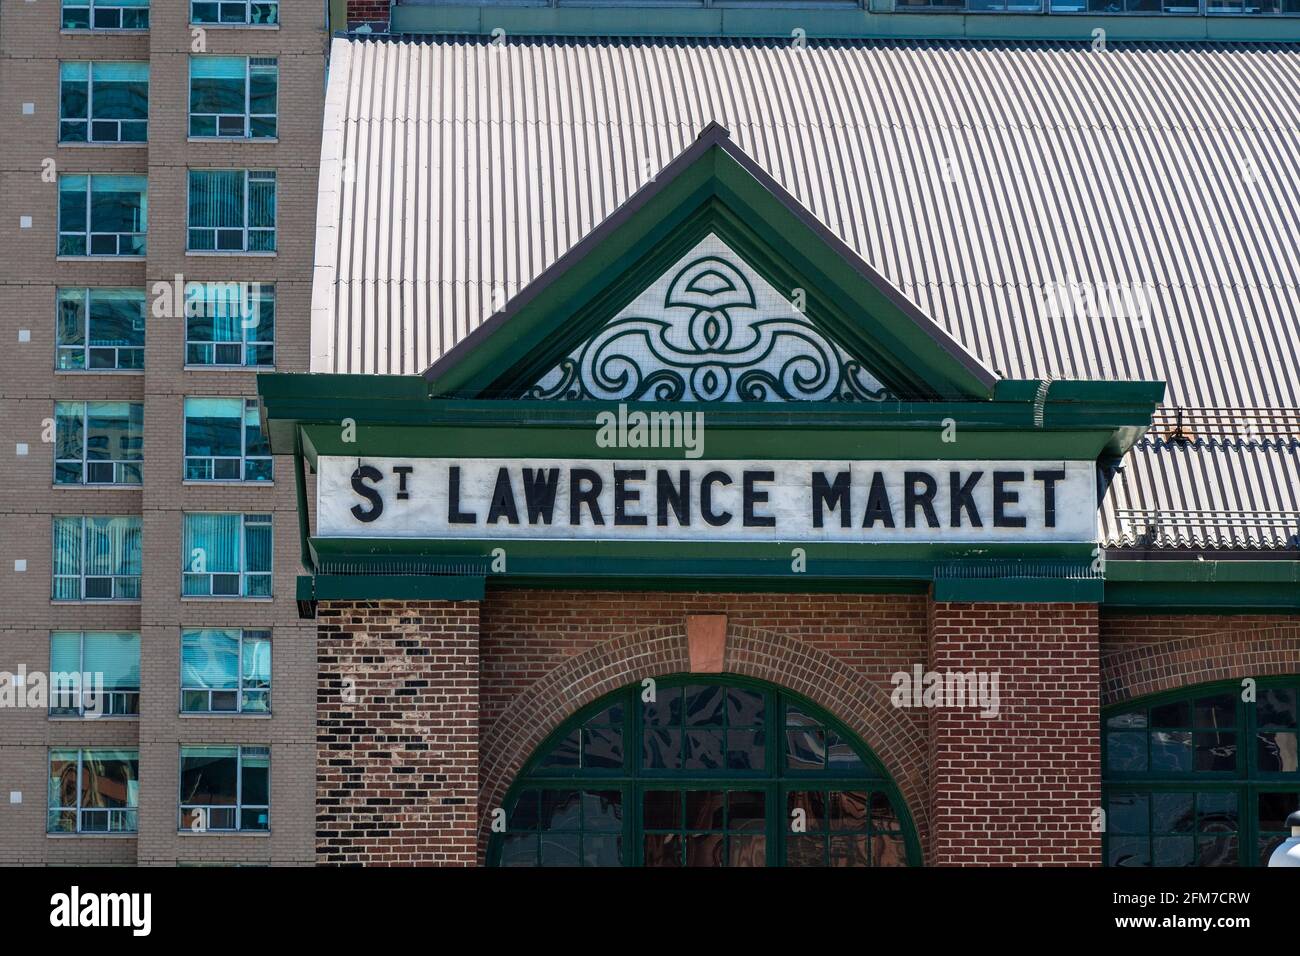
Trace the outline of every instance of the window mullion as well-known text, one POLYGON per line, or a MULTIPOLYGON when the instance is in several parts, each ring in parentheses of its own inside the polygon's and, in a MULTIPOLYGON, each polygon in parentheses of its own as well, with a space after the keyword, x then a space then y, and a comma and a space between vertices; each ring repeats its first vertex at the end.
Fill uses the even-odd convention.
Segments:
POLYGON ((235 813, 234 828, 237 830, 241 829, 242 803, 242 777, 243 773, 242 752, 242 745, 237 746, 237 769, 235 813))

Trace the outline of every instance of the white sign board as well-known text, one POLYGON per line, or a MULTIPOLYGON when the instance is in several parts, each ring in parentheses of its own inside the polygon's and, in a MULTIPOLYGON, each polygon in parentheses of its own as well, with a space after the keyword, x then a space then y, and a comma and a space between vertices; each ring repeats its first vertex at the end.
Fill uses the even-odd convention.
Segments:
POLYGON ((703 541, 968 542, 1094 542, 1097 534, 1096 468, 1092 461, 940 461, 646 460, 387 458, 321 456, 318 461, 317 532, 318 537, 703 541))

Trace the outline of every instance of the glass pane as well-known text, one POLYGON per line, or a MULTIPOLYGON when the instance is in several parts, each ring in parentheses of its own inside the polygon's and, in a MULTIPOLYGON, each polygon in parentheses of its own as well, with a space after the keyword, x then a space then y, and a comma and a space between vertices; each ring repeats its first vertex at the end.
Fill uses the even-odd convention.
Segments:
POLYGON ((239 686, 239 632, 235 630, 222 630, 209 629, 182 632, 182 685, 189 688, 218 689, 233 689, 239 686))
POLYGON ((238 747, 181 747, 181 803, 185 805, 234 805, 236 801, 238 780, 238 747))
POLYGON ((682 796, 680 791, 672 790, 647 790, 643 795, 643 826, 648 829, 671 829, 680 828, 682 817, 682 796))

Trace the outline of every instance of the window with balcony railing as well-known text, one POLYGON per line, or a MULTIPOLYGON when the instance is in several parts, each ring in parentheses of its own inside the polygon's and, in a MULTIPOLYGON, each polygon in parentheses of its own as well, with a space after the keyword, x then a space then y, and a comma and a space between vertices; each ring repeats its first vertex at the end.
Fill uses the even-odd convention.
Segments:
POLYGON ((133 175, 59 175, 58 255, 74 257, 144 257, 146 250, 147 214, 147 180, 145 176, 133 175))
POLYGON ((101 288, 64 288, 58 290, 56 298, 56 351, 55 368, 61 371, 110 371, 143 369, 145 352, 145 293, 139 289, 101 288))
POLYGON ((137 750, 95 748, 50 750, 47 813, 47 832, 52 834, 69 833, 95 834, 136 833, 139 798, 139 756, 137 750))
POLYGON ((53 520, 53 548, 52 599, 62 601, 137 601, 140 596, 142 524, 140 516, 56 516, 53 520))
POLYGON ((55 404, 55 459, 54 482, 59 485, 139 485, 142 480, 143 446, 143 403, 107 401, 59 402, 55 404))

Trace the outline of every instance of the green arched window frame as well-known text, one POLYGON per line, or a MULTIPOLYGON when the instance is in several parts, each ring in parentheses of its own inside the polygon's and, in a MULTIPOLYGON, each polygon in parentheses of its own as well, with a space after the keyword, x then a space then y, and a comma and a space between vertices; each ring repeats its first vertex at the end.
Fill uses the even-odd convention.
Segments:
MULTIPOLYGON (((520 797, 535 791, 555 791, 592 797, 590 804, 583 802, 581 830, 589 807, 601 807, 598 794, 619 791, 622 810, 619 828, 598 832, 597 837, 621 836, 622 866, 645 866, 645 837, 662 831, 645 825, 646 795, 658 791, 682 791, 685 795, 699 791, 727 792, 727 822, 721 827, 728 837, 763 834, 765 866, 785 866, 790 840, 796 837, 786 808, 790 795, 811 792, 865 792, 886 797, 892 809, 907 865, 920 865, 921 852, 911 814, 897 787, 875 755, 845 725, 806 698, 771 683, 736 676, 678 674, 655 678, 657 694, 679 688, 704 686, 741 689, 766 695, 762 721, 764 757, 762 769, 650 769, 642 766, 642 740, 646 728, 641 683, 626 686, 576 711, 538 747, 510 788, 503 803, 505 832, 491 831, 488 849, 488 865, 521 865, 502 860, 508 838, 534 834, 534 826, 514 827, 520 816, 532 822, 533 811, 519 808, 520 797), (621 764, 616 768, 597 769, 545 766, 552 754, 585 727, 618 704, 624 716, 618 730, 622 744, 621 764), (785 737, 793 711, 814 722, 850 750, 860 764, 851 772, 829 769, 801 769, 787 765, 785 737), (730 795, 763 791, 766 803, 763 830, 731 831, 730 795)), ((822 832, 833 838, 836 832, 829 821, 810 828, 805 837, 822 832)), ((539 830, 537 860, 522 865, 540 865, 544 841, 539 830)), ((596 724, 593 730, 612 729, 613 724, 596 724)), ((695 829, 682 822, 682 833, 695 829)), ((582 830, 584 841, 591 831, 582 830)))
POLYGON ((1139 698, 1102 709, 1101 752, 1104 809, 1103 860, 1107 866, 1260 866, 1287 833, 1283 823, 1287 814, 1300 807, 1300 769, 1295 748, 1300 737, 1300 675, 1255 679, 1255 701, 1243 700, 1243 681, 1207 683, 1139 698))

